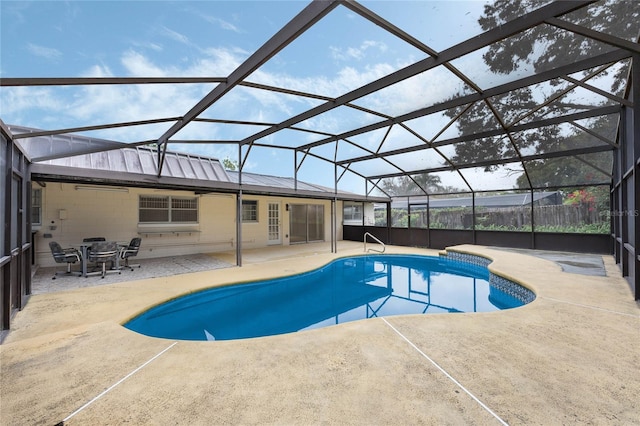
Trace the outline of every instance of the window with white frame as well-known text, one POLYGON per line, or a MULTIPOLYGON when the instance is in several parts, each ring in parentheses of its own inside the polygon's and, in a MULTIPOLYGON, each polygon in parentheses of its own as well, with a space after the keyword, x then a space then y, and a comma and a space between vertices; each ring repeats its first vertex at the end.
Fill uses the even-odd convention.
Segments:
POLYGON ((242 200, 242 222, 258 222, 258 200, 242 200))
POLYGON ((139 223, 198 223, 198 205, 197 198, 191 197, 157 196, 155 195, 141 195, 139 199, 139 223))

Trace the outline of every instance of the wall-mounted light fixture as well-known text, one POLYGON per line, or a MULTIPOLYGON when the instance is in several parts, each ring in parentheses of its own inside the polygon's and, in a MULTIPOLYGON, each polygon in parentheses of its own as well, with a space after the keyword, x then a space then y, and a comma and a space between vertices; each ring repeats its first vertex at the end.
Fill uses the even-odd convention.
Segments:
POLYGON ((130 189, 123 187, 113 187, 103 186, 83 185, 76 185, 75 188, 77 190, 85 190, 98 191, 115 192, 119 192, 128 193, 130 189))

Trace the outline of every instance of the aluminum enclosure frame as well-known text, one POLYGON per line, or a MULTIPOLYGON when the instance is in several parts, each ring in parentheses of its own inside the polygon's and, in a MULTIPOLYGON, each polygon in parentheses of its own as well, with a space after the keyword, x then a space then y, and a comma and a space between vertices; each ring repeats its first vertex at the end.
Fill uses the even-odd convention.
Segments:
MULTIPOLYGON (((635 298, 640 300, 638 281, 640 270, 640 199, 640 46, 637 39, 627 40, 570 22, 569 15, 601 3, 595 0, 554 1, 441 51, 437 51, 356 1, 316 0, 308 5, 228 75, 204 77, 162 77, 48 78, 2 77, 0 87, 197 84, 217 85, 179 116, 146 118, 114 123, 88 122, 74 127, 15 133, 0 119, 2 138, 0 170, 4 177, 1 214, 5 225, 0 256, 2 298, 0 314, 3 331, 9 328, 11 316, 24 305, 30 292, 29 258, 30 254, 29 192, 32 178, 65 179, 74 172, 79 180, 97 182, 96 177, 70 171, 55 175, 45 171, 39 161, 138 146, 157 146, 158 180, 147 185, 166 188, 189 188, 201 191, 214 190, 237 194, 239 206, 243 194, 262 193, 331 199, 333 222, 337 200, 389 202, 393 194, 386 192, 381 182, 394 177, 405 177, 414 181, 419 195, 433 196, 430 190, 415 183, 415 175, 442 172, 457 173, 466 186, 465 191, 474 195, 481 192, 462 174, 466 169, 498 166, 510 163, 522 163, 529 191, 547 188, 534 182, 524 164, 536 160, 559 159, 582 159, 584 155, 603 153, 613 156, 614 170, 604 170, 604 177, 596 185, 611 185, 612 232, 609 236, 616 260, 634 292, 635 298), (251 74, 338 8, 344 8, 424 53, 427 57, 336 97, 250 81, 251 74), (607 46, 607 52, 542 71, 506 83, 484 88, 454 65, 454 60, 540 26, 549 26, 607 46), (298 171, 309 158, 326 162, 333 167, 333 193, 315 194, 295 187, 292 191, 268 190, 246 184, 243 179, 249 154, 254 147, 291 152, 294 181, 298 182, 298 171), (578 88, 605 98, 607 103, 584 110, 511 123, 504 119, 493 104, 495 97, 556 80, 568 83, 567 90, 578 88), (162 180, 161 176, 170 147, 197 144, 233 144, 238 152, 238 183, 211 182, 205 185, 186 184, 178 180, 162 180), (469 92, 401 114, 363 107, 357 102, 365 97, 438 67, 444 68, 468 87, 469 92), (321 103, 276 123, 206 117, 203 113, 237 86, 317 100, 321 103), (613 116, 619 123, 614 141, 589 129, 585 129, 600 143, 548 152, 523 153, 515 141, 515 133, 547 126, 577 126, 575 121, 613 116), (59 151, 45 157, 34 157, 19 144, 25 139, 41 136, 67 135, 105 129, 124 128, 153 123, 170 123, 169 129, 150 139, 127 143, 97 144, 75 150, 59 151), (445 139, 431 138, 414 131, 407 123, 412 120, 442 112, 465 108, 483 104, 498 124, 495 128, 445 139), (443 153, 447 147, 474 140, 502 136, 514 154, 500 158, 478 158, 468 162, 457 163, 443 153), (300 126, 302 122, 343 107, 369 114, 380 120, 366 126, 358 125, 337 134, 300 126), (230 123, 265 128, 238 140, 178 139, 178 132, 192 123, 230 123), (375 130, 391 131, 393 127, 400 127, 421 141, 418 145, 383 150, 384 138, 376 151, 358 143, 355 138, 375 130), (624 96, 614 95, 591 84, 591 77, 619 63, 628 63, 630 71, 624 96), (425 152, 430 150, 444 157, 442 164, 410 169, 394 162, 393 156, 425 152), (346 172, 366 181, 366 193, 351 196, 339 194, 338 185, 346 172), (321 138, 312 142, 301 138, 292 146, 271 145, 268 137, 284 130, 321 138), (370 160, 380 160, 393 171, 364 173, 356 166, 370 160), (337 158, 338 146, 358 146, 359 153, 346 158, 337 158), (334 155, 321 155, 314 150, 326 146, 334 155), (588 73, 583 77, 574 76, 578 72, 588 73)), ((101 183, 117 182, 129 185, 143 185, 137 177, 105 176, 101 183)), ((530 115, 553 103, 557 98, 552 97, 530 110, 530 115)), ((337 223, 331 222, 332 238, 336 236, 337 223)), ((537 235, 527 236, 535 248, 537 235)), ((450 241, 455 242, 459 235, 452 231, 450 241)), ((492 241, 484 232, 479 240, 492 241)), ((238 256, 241 264, 241 247, 238 243, 238 256)))

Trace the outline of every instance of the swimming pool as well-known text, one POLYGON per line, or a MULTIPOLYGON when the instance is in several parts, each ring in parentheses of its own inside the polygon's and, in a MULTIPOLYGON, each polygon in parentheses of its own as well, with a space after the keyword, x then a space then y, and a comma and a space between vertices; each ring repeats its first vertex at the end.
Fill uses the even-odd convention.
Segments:
MULTIPOLYGON (((444 256, 396 255, 382 254, 340 258, 318 269, 294 276, 208 289, 184 296, 153 307, 123 325, 129 329, 149 336, 185 340, 230 340, 281 334, 322 327, 368 318, 406 314, 473 312, 485 312, 518 307, 531 300, 501 283, 497 285, 490 284, 490 274, 486 266, 451 259, 444 256)), ((523 290, 528 291, 517 284, 506 282, 523 290)))

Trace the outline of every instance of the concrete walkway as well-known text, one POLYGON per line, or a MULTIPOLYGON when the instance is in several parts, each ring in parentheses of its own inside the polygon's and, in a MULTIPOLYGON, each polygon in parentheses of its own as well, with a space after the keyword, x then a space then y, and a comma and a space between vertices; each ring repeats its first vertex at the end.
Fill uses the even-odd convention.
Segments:
MULTIPOLYGON (((636 401, 640 391, 640 308, 610 256, 602 257, 606 276, 565 273, 556 262, 520 253, 475 246, 459 246, 454 249, 493 258, 490 270, 530 287, 537 295, 535 302, 517 309, 487 313, 418 315, 377 318, 292 334, 236 341, 194 342, 151 338, 126 330, 120 324, 154 304, 204 287, 297 273, 321 266, 335 257, 362 253, 362 244, 341 242, 336 256, 323 245, 242 254, 244 266, 153 278, 35 295, 13 321, 14 328, 1 347, 0 424, 85 425, 154 425, 175 424, 206 425, 241 424, 308 425, 511 424, 515 425, 594 424, 621 425, 640 424, 636 401)), ((386 252, 436 254, 433 250, 389 247, 386 252)), ((223 255, 219 260, 235 263, 223 255)))
POLYGON ((559 265, 564 272, 586 275, 606 276, 606 271, 602 255, 553 251, 536 250, 524 249, 499 248, 503 250, 529 255, 552 261, 559 265))
MULTIPOLYGON (((208 271, 216 269, 234 267, 236 262, 229 263, 210 254, 193 254, 195 255, 176 256, 148 259, 135 259, 135 264, 140 265, 132 269, 122 268, 121 274, 109 273, 104 278, 97 276, 79 277, 75 275, 61 274, 52 279, 57 271, 64 272, 66 266, 38 268, 32 277, 32 291, 34 295, 81 288, 91 287, 143 279, 156 278, 197 272, 208 271)), ((229 258, 229 254, 224 254, 224 258, 229 258)), ((130 264, 134 265, 133 257, 130 264)))

